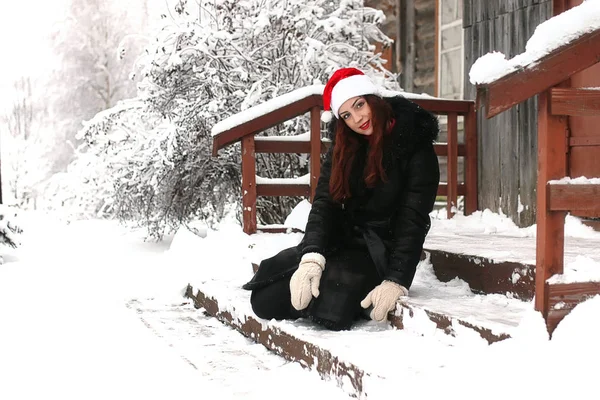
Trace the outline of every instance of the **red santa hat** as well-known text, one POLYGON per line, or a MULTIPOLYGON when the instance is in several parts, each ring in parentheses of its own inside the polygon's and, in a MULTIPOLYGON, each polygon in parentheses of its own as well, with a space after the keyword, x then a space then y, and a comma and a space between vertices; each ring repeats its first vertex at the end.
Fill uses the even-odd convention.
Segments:
POLYGON ((324 111, 321 117, 322 121, 327 122, 331 121, 332 113, 339 119, 339 108, 349 99, 358 96, 369 94, 379 94, 378 87, 372 82, 370 78, 361 71, 355 68, 340 68, 330 78, 325 86, 323 93, 323 99, 324 111))

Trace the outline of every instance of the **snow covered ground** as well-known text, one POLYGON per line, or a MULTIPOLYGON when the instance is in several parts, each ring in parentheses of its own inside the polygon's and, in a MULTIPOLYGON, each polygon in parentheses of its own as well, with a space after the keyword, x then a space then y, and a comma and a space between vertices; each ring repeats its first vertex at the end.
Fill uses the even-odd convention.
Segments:
MULTIPOLYGON (((243 236, 237 226, 222 226, 223 235, 210 231, 205 239, 190 240, 189 232, 181 231, 172 238, 161 243, 144 243, 143 232, 133 232, 108 221, 81 221, 66 225, 48 216, 26 215, 22 248, 4 252, 5 262, 0 268, 0 399, 116 399, 215 398, 297 399, 312 398, 347 399, 346 395, 331 382, 321 381, 317 375, 274 355, 192 307, 181 295, 185 286, 207 268, 226 269, 229 262, 236 261, 235 245, 225 240, 243 236)), ((392 382, 380 391, 382 398, 443 394, 448 399, 495 398, 523 398, 535 395, 556 399, 566 396, 579 399, 597 399, 596 368, 582 361, 599 359, 600 353, 600 295, 580 305, 560 324, 551 342, 545 337, 542 318, 532 311, 522 321, 513 339, 489 345, 467 335, 450 341, 440 335, 418 336, 410 332, 371 329, 368 335, 389 337, 397 332, 398 348, 392 354, 407 354, 390 360, 381 352, 382 371, 387 365, 409 378, 403 382, 392 382)), ((453 230, 461 229, 450 221, 440 221, 438 226, 453 230)), ((494 230, 502 234, 505 223, 496 222, 494 230)), ((473 219, 466 219, 459 225, 470 227, 473 219)), ((493 218, 485 219, 479 223, 494 225, 493 218)), ((239 254, 239 262, 249 261, 239 254)))
POLYGON ((271 399, 280 398, 284 388, 303 382, 285 397, 296 399, 323 393, 332 399, 348 399, 333 383, 321 381, 317 374, 303 370, 299 365, 287 362, 187 304, 180 294, 187 284, 184 272, 189 268, 200 268, 203 263, 200 255, 187 266, 172 265, 167 252, 171 240, 160 243, 143 242, 143 232, 130 232, 111 221, 82 221, 67 225, 39 215, 23 224, 26 231, 21 249, 4 251, 5 262, 0 268, 0 399, 95 399, 252 398, 271 399), (163 327, 152 330, 145 325, 163 327))

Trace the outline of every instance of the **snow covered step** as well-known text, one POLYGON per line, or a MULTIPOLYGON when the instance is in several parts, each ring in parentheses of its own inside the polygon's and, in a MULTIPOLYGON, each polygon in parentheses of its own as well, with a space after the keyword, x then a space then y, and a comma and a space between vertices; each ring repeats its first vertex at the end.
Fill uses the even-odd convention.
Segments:
MULTIPOLYGON (((420 382, 424 371, 441 371, 456 360, 464 358, 465 346, 487 347, 490 343, 510 336, 526 310, 532 309, 532 304, 498 294, 486 295, 474 294, 466 282, 456 279, 444 283, 437 279, 429 259, 423 260, 419 265, 409 297, 402 301, 390 323, 377 323, 373 321, 358 321, 350 331, 335 332, 329 331, 307 320, 286 321, 264 320, 254 315, 250 303, 250 292, 242 289, 242 285, 253 277, 252 265, 298 243, 302 237, 301 233, 277 234, 261 233, 246 235, 236 230, 222 230, 208 235, 201 239, 181 230, 171 245, 172 262, 178 262, 177 258, 179 243, 193 242, 195 254, 203 254, 203 262, 188 278, 187 295, 194 300, 195 305, 285 358, 296 362, 320 374, 325 379, 333 380, 348 393, 358 398, 377 398, 377 393, 394 393, 403 382, 420 382), (229 243, 226 252, 214 243, 229 243), (436 354, 425 358, 423 354, 436 354)), ((189 262, 189 255, 181 252, 181 263, 189 262)))
MULTIPOLYGON (((350 331, 330 332, 306 320, 286 321, 264 320, 255 316, 251 309, 249 298, 250 293, 241 289, 241 285, 251 274, 249 264, 217 269, 203 271, 202 277, 188 286, 186 295, 194 301, 195 305, 285 358, 317 372, 324 378, 333 380, 348 393, 359 398, 367 398, 373 389, 400 384, 408 371, 400 372, 397 368, 381 369, 380 361, 383 354, 391 360, 404 360, 413 368, 439 368, 450 360, 445 359, 448 349, 467 339, 484 345, 510 337, 527 310, 533 307, 531 303, 509 298, 500 294, 486 295, 473 294, 466 283, 456 279, 446 283, 439 282, 435 277, 431 264, 426 259, 420 265, 411 290, 411 296, 399 302, 399 306, 388 324, 371 321, 359 321, 350 331), (435 346, 440 345, 440 357, 423 359, 421 351, 413 350, 413 346, 432 346, 432 337, 435 346)), ((411 369, 409 373, 418 373, 411 369)))
MULTIPOLYGON (((456 216, 451 220, 432 219, 432 228, 428 234, 424 244, 425 252, 429 254, 438 279, 445 282, 457 277, 468 283, 473 291, 480 293, 498 293, 525 300, 532 300, 534 292, 536 248, 535 227, 519 228, 508 226, 502 232, 496 227, 509 222, 485 223, 487 213, 480 213, 479 219, 473 217, 456 216)), ((585 257, 596 263, 600 262, 600 254, 597 236, 574 218, 568 217, 566 221, 566 229, 571 232, 580 232, 578 237, 565 236, 564 257, 565 269, 571 264, 576 264, 580 257, 585 257)))
POLYGON ((448 347, 453 347, 453 341, 460 342, 466 337, 470 340, 479 340, 485 344, 510 337, 511 330, 515 328, 529 304, 497 295, 468 295, 465 291, 465 284, 457 281, 444 285, 449 289, 442 293, 424 282, 414 287, 413 297, 403 301, 389 324, 361 321, 350 331, 336 332, 328 331, 306 320, 288 321, 266 321, 255 316, 250 308, 248 292, 209 280, 188 286, 187 296, 194 300, 195 305, 285 358, 317 372, 325 379, 333 380, 348 393, 359 398, 368 398, 374 388, 380 390, 392 384, 396 385, 409 378, 396 368, 386 369, 380 365, 383 355, 389 360, 403 360, 410 366, 412 373, 419 373, 411 369, 441 368, 448 360, 448 347), (445 347, 438 358, 422 358, 423 350, 411 352, 412 346, 431 346, 436 346, 445 347), (404 330, 392 329, 393 325, 404 330))
POLYGON ((535 264, 526 263, 513 260, 509 261, 471 254, 456 252, 425 245, 424 255, 429 256, 437 278, 445 282, 458 278, 468 283, 473 292, 485 294, 502 294, 523 300, 530 300, 534 298, 535 264))
POLYGON ((259 345, 254 343, 234 330, 224 325, 207 313, 198 312, 189 301, 184 299, 178 304, 169 304, 157 299, 140 298, 130 300, 125 304, 138 315, 143 324, 184 360, 204 378, 216 383, 220 389, 219 399, 250 398, 262 398, 269 393, 268 388, 275 380, 284 387, 294 385, 300 377, 305 385, 297 394, 305 393, 310 398, 316 393, 327 393, 327 398, 336 399, 346 398, 340 390, 330 383, 323 382, 316 376, 312 376, 297 365, 284 362, 281 358, 259 345))

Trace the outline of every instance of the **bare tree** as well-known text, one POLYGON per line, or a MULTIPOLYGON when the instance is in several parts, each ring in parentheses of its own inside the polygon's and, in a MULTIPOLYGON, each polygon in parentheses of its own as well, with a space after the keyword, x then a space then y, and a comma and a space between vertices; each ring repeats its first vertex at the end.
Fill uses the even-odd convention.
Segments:
POLYGON ((45 113, 44 108, 39 105, 31 78, 27 77, 21 77, 14 82, 14 91, 12 104, 2 118, 2 124, 8 135, 3 135, 4 158, 3 169, 5 180, 9 189, 9 195, 21 206, 31 202, 35 203, 36 187, 44 178, 46 171, 43 158, 49 153, 46 140, 40 135, 41 123, 45 113))
MULTIPOLYGON (((130 78, 135 60, 145 42, 139 40, 139 35, 133 35, 141 32, 144 28, 139 21, 146 21, 131 11, 145 12, 144 7, 126 7, 114 0, 71 0, 68 18, 60 24, 53 36, 53 44, 59 59, 59 67, 49 83, 51 95, 51 113, 57 123, 55 130, 61 134, 62 149, 58 153, 54 171, 63 171, 72 159, 73 148, 77 146, 76 133, 82 126, 82 122, 91 119, 96 113, 114 106, 119 100, 136 96, 136 82, 130 78), (123 41, 129 35, 134 39, 123 41), (121 43, 126 43, 130 48, 123 47, 121 43)), ((140 0, 142 5, 147 0, 140 0)))

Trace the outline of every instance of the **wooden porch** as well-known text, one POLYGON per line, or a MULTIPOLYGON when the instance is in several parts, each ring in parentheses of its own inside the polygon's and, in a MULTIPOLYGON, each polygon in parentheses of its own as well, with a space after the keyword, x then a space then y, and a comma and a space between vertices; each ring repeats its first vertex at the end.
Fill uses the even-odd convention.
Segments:
MULTIPOLYGON (((580 183, 571 179, 578 178, 582 179, 600 177, 600 164, 598 156, 600 149, 600 88, 600 29, 585 34, 569 43, 558 48, 527 66, 492 82, 478 85, 478 100, 487 110, 486 117, 491 118, 536 95, 538 99, 538 111, 537 226, 535 296, 535 308, 544 315, 549 331, 553 331, 560 320, 576 305, 593 295, 600 294, 600 283, 587 281, 559 284, 551 283, 550 278, 564 273, 565 243, 564 226, 567 213, 583 217, 600 217, 600 185, 591 180, 580 183)), ((566 9, 566 2, 557 1, 555 5, 555 16, 566 9)), ((597 253, 597 247, 591 253, 597 253)))
MULTIPOLYGON (((329 138, 323 138, 320 117, 322 106, 322 86, 313 86, 295 91, 247 110, 235 116, 233 122, 226 120, 213 127, 213 156, 217 155, 219 150, 236 142, 241 142, 242 162, 242 199, 244 232, 251 234, 257 232, 256 203, 257 196, 305 196, 312 200, 320 173, 321 154, 325 153, 330 146, 329 138), (310 155, 310 171, 309 176, 292 179, 269 180, 262 178, 256 170, 256 153, 297 153, 310 155), (310 132, 298 136, 272 137, 257 136, 260 132, 310 112, 310 132)), ((475 106, 474 101, 449 100, 403 93, 390 92, 389 95, 401 94, 430 112, 447 118, 447 142, 434 144, 437 156, 446 158, 447 182, 440 182, 438 196, 445 196, 447 200, 446 207, 448 219, 452 216, 458 203, 458 196, 464 196, 464 211, 467 215, 477 210, 477 140, 475 106), (458 181, 458 165, 459 156, 464 158, 465 177, 463 181, 458 181), (458 119, 463 117, 464 135, 464 143, 458 143, 458 119)), ((260 230, 274 232, 283 232, 286 228, 271 228, 267 227, 260 230)))
MULTIPOLYGON (((400 300, 396 312, 388 318, 391 326, 431 338, 433 342, 453 343, 468 337, 472 340, 479 337, 484 344, 498 342, 514 335, 522 318, 533 308, 536 245, 534 237, 503 233, 495 234, 475 233, 467 229, 445 229, 440 222, 449 222, 434 219, 431 232, 426 239, 423 257, 429 261, 420 265, 409 297, 400 300), (456 277, 468 283, 471 294, 461 288, 455 281, 456 277), (435 281, 428 276, 430 263, 439 281, 435 281)), ((365 335, 382 335, 389 340, 397 337, 399 346, 385 348, 390 357, 406 360, 401 332, 390 331, 385 325, 366 321, 357 323, 355 329, 347 332, 330 332, 314 326, 308 321, 267 321, 256 317, 250 308, 249 292, 241 289, 241 284, 253 275, 252 267, 248 264, 228 266, 228 278, 224 280, 221 273, 208 267, 187 289, 187 296, 193 300, 196 306, 288 360, 296 362, 328 379, 338 383, 344 390, 358 398, 370 398, 376 389, 391 382, 398 384, 407 377, 395 376, 382 376, 372 367, 377 358, 348 358, 348 348, 364 349, 365 353, 378 354, 378 340, 365 340, 365 335)), ((278 251, 272 248, 275 241, 283 247, 295 244, 301 237, 301 233, 275 234, 259 233, 250 236, 254 264, 269 251, 278 251)), ((596 244, 594 240, 568 237, 566 242, 565 259, 570 263, 581 253, 592 254, 596 244)), ((564 295, 568 294, 564 287, 555 286, 564 295)), ((426 362, 439 362, 439 358, 431 357, 426 362)), ((600 254, 595 253, 594 260, 600 263, 600 254)))

